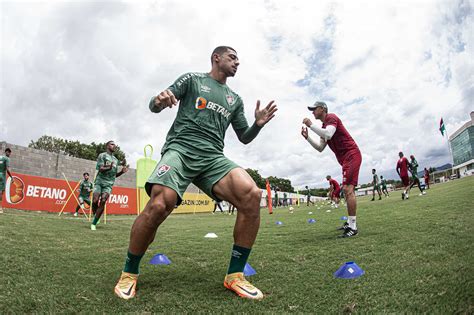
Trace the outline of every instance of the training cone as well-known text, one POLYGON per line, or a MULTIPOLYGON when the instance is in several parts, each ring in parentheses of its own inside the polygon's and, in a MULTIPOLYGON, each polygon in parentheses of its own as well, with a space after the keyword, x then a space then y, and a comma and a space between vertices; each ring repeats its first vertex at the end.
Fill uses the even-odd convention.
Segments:
POLYGON ((327 213, 331 212, 331 210, 326 210, 327 213))
POLYGON ((251 276, 256 274, 256 272, 247 262, 244 268, 244 276, 251 276))
POLYGON ((278 222, 277 220, 276 225, 283 225, 283 222, 279 221, 278 222))
POLYGON ((311 218, 312 219, 308 219, 307 222, 311 224, 316 222, 316 220, 311 218))
POLYGON ((313 212, 308 212, 308 214, 313 214, 313 212))
POLYGON ((347 216, 343 216, 339 219, 344 221, 348 219, 347 216))
POLYGON ((361 276, 366 272, 360 268, 356 263, 351 261, 352 262, 347 262, 340 267, 334 274, 334 277, 338 278, 349 279, 356 278, 361 276))
POLYGON ((151 264, 158 265, 167 265, 171 264, 171 262, 168 257, 164 254, 158 253, 160 254, 156 254, 154 257, 153 256, 149 263, 151 264))
POLYGON ((208 233, 203 237, 208 238, 217 238, 218 236, 214 233, 208 233))

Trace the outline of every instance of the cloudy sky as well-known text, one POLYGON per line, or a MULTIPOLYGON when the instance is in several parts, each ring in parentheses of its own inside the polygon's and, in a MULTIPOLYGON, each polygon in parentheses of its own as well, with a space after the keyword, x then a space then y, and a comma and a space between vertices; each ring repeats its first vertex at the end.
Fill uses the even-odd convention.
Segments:
POLYGON ((258 169, 261 175, 289 178, 294 186, 327 186, 324 176, 330 174, 341 181, 341 169, 329 147, 321 155, 300 136, 301 122, 306 117, 314 118, 306 108, 316 100, 326 100, 330 110, 339 116, 360 147, 363 155, 360 183, 368 183, 372 167, 389 178, 393 177, 399 150, 415 155, 422 166, 437 166, 451 161, 447 144, 438 131, 439 120, 443 116, 448 132, 453 132, 469 119, 469 114, 474 108, 473 2, 460 0, 428 1, 249 1, 196 1, 157 0, 136 2, 104 1, 2 1, 0 55, 1 91, 0 140, 26 146, 30 141, 45 134, 88 143, 115 139, 133 163, 143 155, 143 147, 148 143, 154 146, 156 160, 177 108, 153 115, 148 109, 149 98, 164 89, 180 75, 187 72, 209 72, 210 54, 215 46, 229 45, 237 50, 241 63, 236 77, 228 80, 228 85, 243 98, 248 121, 252 124, 256 100, 266 103, 275 99, 279 108, 277 115, 250 145, 240 144, 231 128, 227 132, 225 154, 245 168, 258 169))

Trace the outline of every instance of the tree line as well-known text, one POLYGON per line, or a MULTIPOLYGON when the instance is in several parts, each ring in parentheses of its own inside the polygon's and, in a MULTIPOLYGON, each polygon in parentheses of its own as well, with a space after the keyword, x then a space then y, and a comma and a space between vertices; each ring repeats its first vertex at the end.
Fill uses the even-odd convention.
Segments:
MULTIPOLYGON (((45 135, 43 135, 35 141, 31 140, 28 146, 31 148, 44 150, 50 152, 66 154, 73 157, 96 161, 99 154, 106 151, 106 143, 97 143, 93 142, 89 144, 82 143, 78 141, 68 140, 56 137, 45 135)), ((117 145, 114 155, 118 160, 124 162, 125 160, 125 154, 117 145)))

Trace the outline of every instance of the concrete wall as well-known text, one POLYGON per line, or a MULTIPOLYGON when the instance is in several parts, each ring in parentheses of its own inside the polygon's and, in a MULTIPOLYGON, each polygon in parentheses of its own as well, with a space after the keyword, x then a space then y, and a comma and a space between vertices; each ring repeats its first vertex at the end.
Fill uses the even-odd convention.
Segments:
MULTIPOLYGON (((4 155, 5 148, 9 147, 12 151, 10 158, 10 167, 11 171, 30 175, 60 179, 64 179, 62 173, 64 173, 69 180, 77 181, 81 179, 84 172, 88 172, 93 179, 95 171, 96 162, 69 156, 21 146, 5 142, 0 140, 0 155, 4 155)), ((115 185, 125 187, 136 188, 136 170, 131 168, 127 173, 117 178, 115 185)))

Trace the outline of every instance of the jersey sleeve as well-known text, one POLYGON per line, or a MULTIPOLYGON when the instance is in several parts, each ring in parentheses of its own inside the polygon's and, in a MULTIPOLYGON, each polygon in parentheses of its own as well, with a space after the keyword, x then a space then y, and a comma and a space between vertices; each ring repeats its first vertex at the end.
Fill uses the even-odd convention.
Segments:
POLYGON ((248 122, 245 116, 244 109, 243 101, 239 96, 238 98, 235 105, 238 106, 236 111, 233 116, 231 122, 234 129, 235 130, 245 129, 249 127, 248 122))
POLYGON ((192 73, 187 73, 182 75, 171 85, 168 88, 175 96, 178 100, 181 100, 188 90, 191 84, 194 74, 192 73))
POLYGON ((338 124, 338 120, 336 116, 334 115, 328 115, 325 121, 324 122, 326 126, 334 126, 337 130, 338 124))
POLYGON ((100 168, 100 167, 104 166, 105 162, 104 155, 102 152, 98 157, 96 166, 96 170, 99 170, 100 168))
POLYGON ((9 168, 10 164, 10 159, 7 157, 5 160, 5 169, 9 168))

